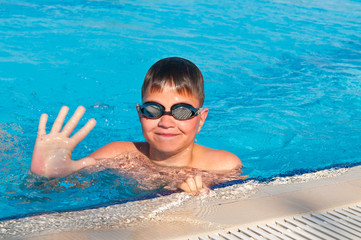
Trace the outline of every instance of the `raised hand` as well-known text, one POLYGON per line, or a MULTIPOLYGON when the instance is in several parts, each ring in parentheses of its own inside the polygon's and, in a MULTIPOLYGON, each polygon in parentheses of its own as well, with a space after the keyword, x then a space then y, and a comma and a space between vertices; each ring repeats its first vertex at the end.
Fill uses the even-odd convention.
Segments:
POLYGON ((96 123, 95 119, 91 119, 76 133, 71 138, 70 136, 72 132, 85 112, 85 108, 81 106, 77 108, 74 114, 63 128, 62 127, 69 108, 63 105, 55 121, 49 134, 46 134, 46 126, 48 115, 46 114, 42 114, 39 122, 38 132, 33 153, 31 165, 31 172, 43 176, 50 178, 60 177, 64 177, 85 167, 90 166, 95 164, 95 159, 88 157, 73 161, 71 157, 72 152, 76 145, 83 140, 94 127, 96 123))

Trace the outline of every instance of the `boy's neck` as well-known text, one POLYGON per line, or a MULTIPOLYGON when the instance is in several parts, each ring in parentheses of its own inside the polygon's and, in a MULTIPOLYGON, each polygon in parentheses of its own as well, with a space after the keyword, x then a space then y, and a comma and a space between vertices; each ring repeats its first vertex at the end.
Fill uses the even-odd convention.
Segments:
POLYGON ((166 153, 155 151, 150 147, 149 148, 149 159, 154 163, 161 166, 172 167, 189 167, 192 165, 193 157, 193 144, 192 146, 180 152, 176 153, 166 153))

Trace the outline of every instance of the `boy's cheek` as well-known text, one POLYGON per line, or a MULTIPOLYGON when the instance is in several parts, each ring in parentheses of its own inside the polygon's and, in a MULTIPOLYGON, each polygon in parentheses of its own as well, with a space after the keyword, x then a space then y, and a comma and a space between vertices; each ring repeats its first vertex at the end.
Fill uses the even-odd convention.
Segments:
POLYGON ((140 122, 142 126, 143 131, 148 131, 150 129, 154 128, 154 126, 156 126, 155 120, 151 119, 149 119, 142 117, 140 120, 140 122))
POLYGON ((142 131, 143 135, 148 142, 149 138, 149 137, 152 132, 152 129, 154 129, 154 125, 153 127, 150 121, 149 123, 149 120, 144 118, 141 119, 141 123, 142 131))

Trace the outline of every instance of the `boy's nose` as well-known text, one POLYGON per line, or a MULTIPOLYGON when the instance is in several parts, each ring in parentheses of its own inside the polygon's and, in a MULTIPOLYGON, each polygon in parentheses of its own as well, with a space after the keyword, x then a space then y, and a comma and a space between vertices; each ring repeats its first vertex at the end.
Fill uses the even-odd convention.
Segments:
POLYGON ((164 114, 164 115, 160 117, 158 125, 160 127, 168 128, 173 127, 175 127, 176 122, 175 121, 174 117, 172 115, 168 114, 164 114))

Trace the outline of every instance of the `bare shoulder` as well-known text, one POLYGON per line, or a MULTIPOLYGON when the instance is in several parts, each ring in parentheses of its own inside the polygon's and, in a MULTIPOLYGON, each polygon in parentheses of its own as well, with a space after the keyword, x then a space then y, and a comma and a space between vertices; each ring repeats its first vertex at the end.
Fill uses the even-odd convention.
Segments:
POLYGON ((243 166, 241 160, 234 154, 230 152, 222 150, 212 149, 211 149, 209 153, 213 156, 214 156, 212 160, 218 163, 216 165, 220 168, 216 170, 231 170, 240 168, 243 166))
POLYGON ((206 170, 217 171, 222 171, 238 169, 243 167, 241 160, 234 154, 230 152, 222 150, 214 149, 198 145, 199 151, 199 160, 200 158, 199 165, 200 165, 202 169, 206 170))
POLYGON ((117 142, 112 142, 100 148, 91 154, 89 156, 97 159, 104 158, 112 158, 126 152, 138 151, 141 153, 146 155, 148 147, 147 143, 143 142, 135 143, 134 142, 116 141, 117 142))

